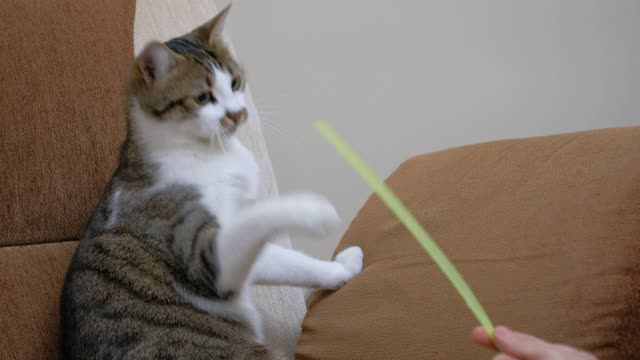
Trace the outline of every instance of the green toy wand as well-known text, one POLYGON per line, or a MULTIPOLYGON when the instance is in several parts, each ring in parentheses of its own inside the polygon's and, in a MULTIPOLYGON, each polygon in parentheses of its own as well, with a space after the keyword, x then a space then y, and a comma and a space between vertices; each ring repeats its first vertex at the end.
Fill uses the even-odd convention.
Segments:
POLYGON ((494 328, 490 319, 468 285, 444 253, 395 194, 391 190, 340 137, 325 121, 317 121, 316 128, 320 133, 367 183, 404 225, 426 251, 460 294, 469 308, 489 335, 492 336, 494 328))

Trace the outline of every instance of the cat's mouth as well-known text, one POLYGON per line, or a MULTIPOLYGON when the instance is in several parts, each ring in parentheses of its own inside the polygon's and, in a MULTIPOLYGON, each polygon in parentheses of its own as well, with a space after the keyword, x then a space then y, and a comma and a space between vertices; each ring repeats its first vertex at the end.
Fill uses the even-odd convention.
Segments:
POLYGON ((236 112, 227 112, 224 117, 220 121, 221 125, 224 130, 229 132, 234 130, 242 123, 246 122, 248 115, 246 108, 236 112))

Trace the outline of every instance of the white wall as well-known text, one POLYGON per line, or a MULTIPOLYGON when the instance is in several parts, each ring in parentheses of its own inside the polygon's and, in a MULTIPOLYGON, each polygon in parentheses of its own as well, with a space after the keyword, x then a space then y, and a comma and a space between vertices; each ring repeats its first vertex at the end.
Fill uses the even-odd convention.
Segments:
MULTIPOLYGON (((467 1, 395 0, 236 0, 232 14, 232 37, 237 51, 249 74, 251 86, 263 119, 276 124, 280 133, 265 125, 268 145, 281 190, 312 189, 330 196, 348 224, 369 193, 367 187, 313 131, 313 122, 320 118, 329 120, 380 174, 386 176, 402 161, 412 155, 459 145, 503 138, 522 137, 605 127, 640 124, 640 1, 593 0, 467 1)), ((314 242, 298 239, 298 244, 317 256, 329 257, 339 237, 326 241, 314 242)))

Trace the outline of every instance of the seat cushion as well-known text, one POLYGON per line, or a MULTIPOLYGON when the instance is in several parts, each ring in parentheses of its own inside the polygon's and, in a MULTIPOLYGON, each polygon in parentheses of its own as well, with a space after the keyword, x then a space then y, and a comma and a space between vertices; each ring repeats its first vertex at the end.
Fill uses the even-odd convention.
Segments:
MULTIPOLYGON (((549 339, 593 351, 601 359, 640 359, 640 254, 640 128, 622 128, 474 145, 416 157, 402 164, 387 181, 440 245, 469 283, 495 323, 502 324, 549 339)), ((469 341, 470 330, 477 322, 446 278, 405 229, 376 196, 372 196, 359 212, 336 251, 352 245, 362 246, 365 256, 365 270, 339 291, 315 295, 303 324, 303 333, 297 348, 297 359, 368 359, 490 359, 492 354, 473 345, 469 341)))
POLYGON ((54 243, 0 248, 0 309, 0 327, 2 334, 0 338, 0 349, 2 349, 2 359, 56 359, 60 358, 59 335, 59 299, 66 269, 77 244, 76 240, 54 243))

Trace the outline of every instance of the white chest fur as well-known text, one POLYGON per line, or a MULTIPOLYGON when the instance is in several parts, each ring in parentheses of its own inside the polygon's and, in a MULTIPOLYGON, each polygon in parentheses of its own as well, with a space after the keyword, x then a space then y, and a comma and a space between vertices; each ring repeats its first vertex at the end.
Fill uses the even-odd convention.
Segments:
POLYGON ((252 154, 237 139, 230 139, 223 149, 210 149, 205 146, 190 146, 177 150, 152 152, 150 160, 158 166, 157 180, 157 186, 164 186, 174 184, 182 184, 194 186, 201 192, 203 205, 216 217, 221 226, 242 207, 256 200, 259 184, 259 169, 252 154))
POLYGON ((213 136, 216 131, 221 131, 218 118, 209 118, 200 113, 198 117, 181 121, 159 121, 150 117, 143 112, 138 102, 133 101, 131 112, 135 132, 134 135, 142 148, 142 152, 149 162, 159 167, 155 181, 156 188, 177 184, 191 185, 198 189, 202 195, 202 204, 216 217, 221 227, 239 209, 257 198, 259 186, 259 168, 252 154, 233 136, 213 136), (202 143, 196 140, 195 134, 202 135, 202 131, 211 136, 211 141, 219 141, 215 145, 202 143), (222 139, 226 139, 223 144, 219 143, 222 139))

